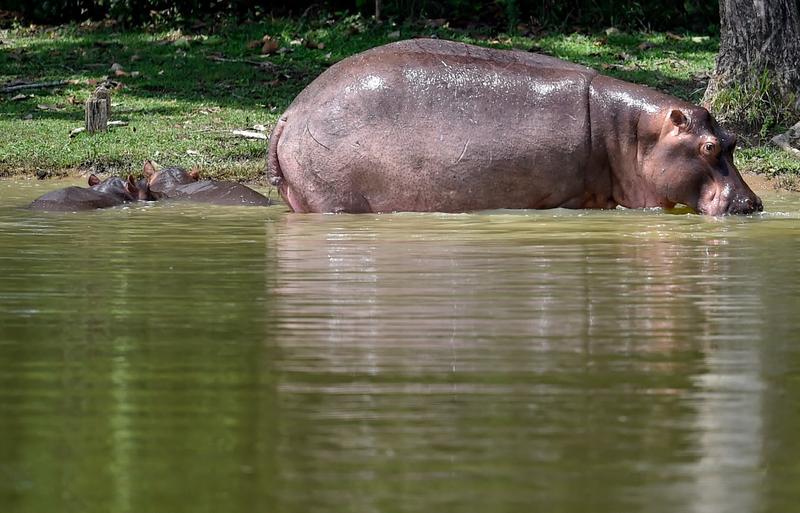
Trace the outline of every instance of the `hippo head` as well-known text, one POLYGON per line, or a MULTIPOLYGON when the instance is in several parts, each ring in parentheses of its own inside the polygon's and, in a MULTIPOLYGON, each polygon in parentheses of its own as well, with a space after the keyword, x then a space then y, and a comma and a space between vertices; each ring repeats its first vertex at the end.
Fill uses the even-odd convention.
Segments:
POLYGON ((747 214, 763 210, 762 202, 744 181, 734 164, 733 155, 736 144, 736 136, 727 132, 719 126, 707 110, 699 107, 669 109, 657 121, 662 125, 648 131, 655 136, 647 141, 641 164, 641 171, 648 183, 652 185, 658 203, 664 206, 673 206, 677 203, 685 204, 699 213, 711 215, 738 214, 747 214))
POLYGON ((146 189, 142 190, 133 177, 129 175, 126 181, 117 176, 113 176, 101 181, 96 175, 91 174, 88 179, 88 184, 91 189, 113 196, 120 201, 125 202, 152 199, 146 189))
POLYGON ((164 168, 157 171, 151 162, 147 161, 144 166, 144 173, 148 189, 150 193, 156 199, 168 197, 177 187, 197 181, 199 177, 199 172, 196 168, 188 172, 181 168, 176 167, 164 168))

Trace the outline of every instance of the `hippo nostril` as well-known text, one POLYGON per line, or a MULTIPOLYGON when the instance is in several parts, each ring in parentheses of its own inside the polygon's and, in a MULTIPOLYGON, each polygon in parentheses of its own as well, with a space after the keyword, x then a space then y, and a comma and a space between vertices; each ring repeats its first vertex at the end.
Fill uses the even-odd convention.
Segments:
POLYGON ((759 197, 755 196, 750 197, 739 197, 730 202, 727 213, 732 214, 749 214, 755 212, 759 212, 763 211, 763 205, 759 197))

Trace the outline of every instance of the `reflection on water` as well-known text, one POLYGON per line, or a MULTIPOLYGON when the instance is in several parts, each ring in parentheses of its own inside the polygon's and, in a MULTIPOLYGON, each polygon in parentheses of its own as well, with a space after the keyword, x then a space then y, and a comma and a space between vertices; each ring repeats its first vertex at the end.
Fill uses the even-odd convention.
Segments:
POLYGON ((698 216, 626 211, 497 212, 465 215, 407 214, 371 216, 288 215, 281 207, 260 209, 158 204, 79 214, 41 214, 13 208, 43 192, 39 183, 0 182, 0 503, 5 511, 419 511, 423 510, 504 511, 789 511, 800 497, 799 335, 800 201, 794 196, 764 198, 771 213, 753 218, 710 219, 698 216))

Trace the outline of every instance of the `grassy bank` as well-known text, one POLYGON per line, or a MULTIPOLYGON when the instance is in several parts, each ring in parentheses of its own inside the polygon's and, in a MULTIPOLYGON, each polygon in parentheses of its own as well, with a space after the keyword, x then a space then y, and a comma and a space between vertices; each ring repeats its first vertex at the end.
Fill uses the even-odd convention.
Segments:
MULTIPOLYGON (((254 179, 264 169, 266 142, 232 135, 232 130, 264 129, 265 135, 300 90, 331 64, 357 52, 394 40, 420 36, 434 36, 501 48, 516 48, 538 51, 590 66, 606 74, 648 85, 697 103, 701 97, 718 48, 718 40, 705 36, 664 33, 537 34, 529 37, 453 30, 437 21, 403 26, 375 25, 355 16, 304 21, 276 19, 261 22, 177 30, 121 30, 101 24, 44 28, 27 27, 0 31, 0 84, 69 80, 69 84, 59 87, 0 93, 0 175, 61 175, 77 170, 137 172, 146 158, 162 163, 201 167, 206 175, 254 179), (108 79, 114 86, 112 119, 129 123, 103 134, 69 136, 71 130, 83 125, 83 104, 97 85, 108 79), (262 56, 263 36, 270 35, 274 52, 262 56)), ((793 183, 789 177, 800 174, 800 164, 769 147, 755 147, 738 153, 742 169, 784 176, 784 183, 793 183)))

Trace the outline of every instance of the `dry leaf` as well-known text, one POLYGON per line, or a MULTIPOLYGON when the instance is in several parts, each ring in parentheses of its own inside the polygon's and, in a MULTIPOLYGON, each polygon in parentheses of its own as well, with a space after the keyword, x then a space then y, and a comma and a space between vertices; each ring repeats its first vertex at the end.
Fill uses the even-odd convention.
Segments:
POLYGON ((654 47, 654 45, 652 43, 648 42, 642 42, 642 43, 638 45, 638 49, 643 51, 648 50, 654 47))
POLYGON ((18 94, 11 98, 11 101, 17 101, 29 98, 29 96, 24 94, 18 94))
POLYGON ((69 138, 73 138, 82 132, 86 130, 86 128, 84 127, 77 127, 79 128, 72 129, 69 134, 69 138))
POLYGON ((274 53, 280 48, 278 41, 274 39, 269 36, 264 36, 263 43, 261 50, 261 54, 265 54, 266 55, 274 53))

